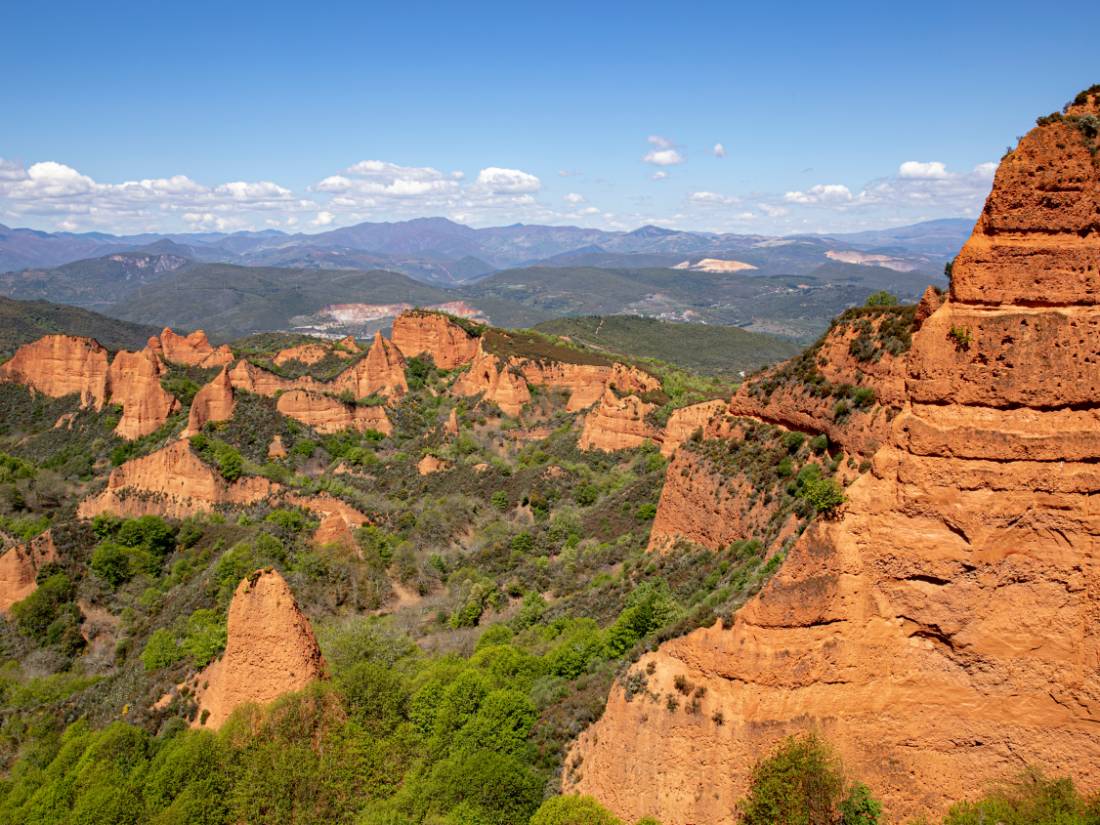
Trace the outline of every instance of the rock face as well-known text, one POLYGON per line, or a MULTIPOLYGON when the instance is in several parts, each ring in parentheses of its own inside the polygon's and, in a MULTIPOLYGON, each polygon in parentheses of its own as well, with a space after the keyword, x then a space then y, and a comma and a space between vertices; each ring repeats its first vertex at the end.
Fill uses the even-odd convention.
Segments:
POLYGON ((672 456, 683 442, 687 440, 698 430, 706 430, 712 419, 723 414, 727 407, 727 403, 720 400, 713 400, 680 408, 673 411, 667 423, 662 437, 661 452, 667 457, 672 456))
POLYGON ((526 380, 518 372, 495 355, 487 352, 480 345, 471 364, 469 370, 458 378, 452 386, 452 392, 459 396, 471 396, 480 395, 486 400, 496 404, 507 415, 518 416, 523 407, 531 398, 526 380))
POLYGON ((470 363, 479 352, 479 339, 441 313, 412 310, 401 314, 394 320, 392 330, 392 341, 406 357, 429 354, 438 368, 448 370, 470 363))
POLYGON ((449 469, 451 465, 449 463, 429 454, 424 456, 417 464, 418 474, 422 476, 431 474, 449 469))
POLYGON ((298 389, 306 389, 321 392, 326 388, 323 383, 307 376, 292 380, 284 378, 243 359, 230 369, 228 374, 232 388, 242 390, 267 397, 273 397, 284 391, 298 389))
POLYGON ((15 545, 0 555, 0 613, 7 614, 13 604, 26 598, 37 589, 36 577, 40 569, 46 564, 57 560, 57 553, 50 531, 49 530, 32 539, 27 545, 15 545))
POLYGON ((279 412, 312 427, 322 434, 331 434, 346 429, 354 429, 362 432, 371 429, 387 434, 392 433, 392 426, 382 406, 360 406, 346 403, 334 397, 307 390, 291 390, 280 394, 275 407, 279 412))
POLYGON ((232 383, 229 374, 228 367, 223 367, 216 377, 197 392, 190 407, 187 434, 195 434, 201 431, 207 423, 227 421, 231 419, 235 405, 232 383))
POLYGON ((337 353, 342 357, 349 357, 347 353, 342 353, 319 342, 298 345, 280 350, 273 358, 274 363, 281 366, 291 361, 295 361, 307 365, 312 365, 321 361, 331 352, 337 353))
POLYGON ((408 392, 408 386, 405 373, 405 360, 400 350, 392 343, 383 338, 380 332, 376 334, 367 356, 340 374, 333 383, 333 389, 337 392, 349 392, 357 399, 376 394, 396 399, 408 392))
POLYGON ((108 374, 108 386, 111 403, 121 405, 124 411, 115 430, 120 437, 131 440, 153 432, 166 422, 168 416, 179 408, 179 402, 163 388, 160 382, 164 369, 160 359, 149 349, 136 352, 119 351, 111 363, 108 374))
POLYGON ((606 390, 612 386, 622 393, 640 393, 660 389, 660 381, 655 377, 637 369, 617 362, 610 366, 568 363, 552 361, 543 362, 524 359, 515 364, 526 380, 530 384, 565 390, 571 393, 565 409, 571 413, 587 409, 600 400, 606 390))
POLYGON ((159 337, 149 338, 148 347, 169 362, 187 366, 212 367, 229 365, 235 358, 228 346, 223 345, 215 349, 208 340, 205 332, 199 330, 182 337, 166 327, 159 337))
POLYGON ((224 655, 195 678, 195 692, 200 712, 191 726, 217 730, 237 707, 249 703, 266 704, 286 693, 302 689, 312 682, 324 677, 325 665, 308 619, 302 614, 286 582, 278 572, 268 569, 255 573, 241 581, 234 594, 228 613, 227 642, 224 655))
POLYGON ((0 380, 21 383, 48 396, 58 398, 73 394, 78 394, 82 405, 102 409, 108 398, 108 351, 92 339, 61 335, 48 335, 32 343, 20 347, 11 359, 0 366, 0 380))
POLYGON ((91 518, 103 512, 129 517, 151 514, 180 518, 209 511, 219 504, 251 504, 266 498, 278 488, 265 478, 248 476, 230 484, 192 453, 188 441, 180 440, 146 456, 129 461, 111 471, 106 490, 81 502, 77 512, 81 518, 91 518))
POLYGON ((730 400, 728 412, 732 415, 757 419, 807 433, 825 433, 833 445, 839 444, 849 452, 868 457, 888 438, 893 417, 905 403, 906 357, 895 355, 881 343, 884 336, 895 349, 911 336, 918 315, 910 308, 863 308, 850 311, 836 320, 820 341, 797 359, 770 369, 743 384, 730 400), (842 392, 846 386, 872 393, 871 399, 862 404, 842 392))
POLYGON ((655 405, 644 402, 632 394, 620 398, 610 389, 606 389, 598 406, 587 414, 578 443, 579 449, 586 450, 597 449, 607 451, 612 451, 640 446, 647 441, 661 442, 661 432, 646 419, 647 414, 655 409, 655 405))
MULTIPOLYGON (((754 761, 785 735, 814 728, 836 745, 850 770, 884 800, 891 820, 940 815, 950 802, 970 797, 1031 763, 1090 788, 1100 785, 1100 676, 1095 594, 1100 586, 1100 513, 1093 500, 1100 485, 1100 443, 1095 438, 1100 405, 1099 235, 1093 228, 1100 203, 1100 174, 1081 131, 1060 118, 1035 128, 1002 164, 976 231, 955 264, 952 296, 924 320, 903 360, 904 395, 869 471, 854 482, 838 519, 816 523, 797 541, 780 571, 725 629, 719 624, 666 643, 634 666, 656 696, 674 693, 677 677, 706 690, 696 713, 675 712, 614 686, 604 715, 575 742, 566 763, 565 788, 594 795, 627 820, 650 813, 669 825, 730 823, 754 761)), ((1100 115, 1094 98, 1077 111, 1100 115)))

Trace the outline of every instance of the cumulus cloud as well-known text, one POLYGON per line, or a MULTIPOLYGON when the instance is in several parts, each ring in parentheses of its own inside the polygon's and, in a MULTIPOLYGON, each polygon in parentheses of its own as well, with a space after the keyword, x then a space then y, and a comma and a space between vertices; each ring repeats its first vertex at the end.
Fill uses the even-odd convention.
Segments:
POLYGON ((903 178, 926 179, 944 179, 949 176, 944 163, 937 161, 922 162, 918 161, 905 161, 899 166, 898 175, 903 178))
POLYGON ((848 187, 842 184, 818 184, 806 191, 789 191, 785 193, 784 200, 790 203, 803 204, 832 203, 851 201, 853 196, 848 187))
POLYGON ((481 170, 478 175, 476 185, 487 191, 497 194, 528 193, 538 192, 541 187, 541 182, 538 177, 520 170, 495 167, 488 167, 481 170))
POLYGON ((334 213, 327 211, 320 211, 311 222, 314 226, 323 227, 329 226, 334 222, 335 218, 334 213))
POLYGON ((697 191, 691 193, 688 197, 691 202, 696 204, 729 206, 741 203, 740 198, 724 195, 710 191, 697 191))
POLYGON ((353 165, 340 174, 327 177, 314 186, 315 191, 335 194, 364 195, 391 198, 418 198, 428 195, 445 195, 458 192, 461 173, 446 174, 432 167, 411 167, 378 160, 364 160, 353 165))
POLYGON ((201 228, 230 229, 247 227, 255 221, 244 217, 245 213, 279 210, 292 213, 302 207, 291 191, 270 181, 233 181, 210 187, 199 183, 184 175, 109 183, 100 182, 70 166, 53 160, 40 161, 25 167, 12 161, 0 160, 0 211, 7 220, 16 221, 45 217, 53 220, 56 226, 72 229, 104 228, 109 230, 156 229, 172 223, 201 228))
POLYGON ((723 158, 727 156, 727 152, 724 145, 720 142, 714 144, 712 151, 713 155, 718 158, 723 158))
POLYGON ((644 162, 663 167, 684 163, 684 158, 669 139, 659 135, 650 135, 647 140, 654 148, 643 157, 644 162))
POLYGON ((571 204, 580 204, 585 202, 585 197, 579 193, 571 192, 563 196, 564 201, 571 204))

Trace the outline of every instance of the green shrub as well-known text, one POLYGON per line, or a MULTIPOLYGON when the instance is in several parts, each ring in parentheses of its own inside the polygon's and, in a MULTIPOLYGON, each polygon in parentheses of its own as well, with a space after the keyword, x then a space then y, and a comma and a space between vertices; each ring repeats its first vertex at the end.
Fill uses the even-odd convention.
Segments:
POLYGON ((753 769, 747 795, 738 805, 739 825, 836 825, 838 810, 844 791, 844 779, 840 763, 829 747, 813 734, 799 738, 791 737, 784 741, 774 754, 758 762, 753 769))
POLYGON ((984 825, 988 823, 1000 823, 1004 825, 1094 825, 1100 821, 1100 799, 1085 800, 1078 793, 1071 779, 1066 778, 1054 779, 1047 778, 1038 769, 1029 769, 1017 779, 994 788, 978 801, 957 803, 950 808, 943 821, 943 825, 984 825))
POLYGON ((894 295, 884 290, 880 290, 869 295, 864 304, 867 307, 874 307, 897 306, 899 302, 898 298, 894 295))
POLYGON ((83 647, 84 641, 80 633, 81 613, 75 602, 76 587, 66 574, 59 572, 46 577, 28 597, 12 605, 11 614, 20 632, 24 635, 43 645, 57 648, 66 655, 72 655, 83 647))
POLYGON ((183 653, 173 633, 166 628, 159 628, 151 634, 141 654, 141 660, 147 672, 156 670, 173 665, 183 657, 183 653))
POLYGON ((196 668, 203 668, 208 664, 224 649, 227 639, 227 630, 225 620, 219 613, 210 609, 197 609, 187 619, 186 633, 180 646, 183 653, 190 657, 196 668))
POLYGON ((530 820, 530 825, 623 825, 620 820, 600 805, 594 798, 586 796, 555 796, 545 801, 530 820))

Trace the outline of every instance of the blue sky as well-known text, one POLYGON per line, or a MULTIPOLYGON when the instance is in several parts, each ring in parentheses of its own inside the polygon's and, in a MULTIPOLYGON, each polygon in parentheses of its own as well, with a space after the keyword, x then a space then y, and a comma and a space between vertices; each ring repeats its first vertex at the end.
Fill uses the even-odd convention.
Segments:
POLYGON ((1100 78, 1096 46, 1100 9, 1094 3, 886 4, 586 3, 520 4, 50 3, 9 7, 0 59, 0 223, 37 228, 116 231, 269 228, 312 232, 363 221, 442 215, 476 225, 536 222, 631 228, 648 223, 707 230, 773 233, 854 229, 976 213, 990 185, 994 162, 1033 122, 1100 78))

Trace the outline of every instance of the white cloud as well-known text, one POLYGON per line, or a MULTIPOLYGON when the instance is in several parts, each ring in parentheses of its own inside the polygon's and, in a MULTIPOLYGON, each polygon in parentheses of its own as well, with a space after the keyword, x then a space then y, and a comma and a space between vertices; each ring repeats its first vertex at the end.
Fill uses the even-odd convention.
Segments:
POLYGON ((410 167, 377 160, 364 160, 353 165, 340 174, 327 177, 314 186, 315 190, 329 193, 374 196, 390 198, 419 198, 428 195, 445 195, 458 192, 460 173, 448 175, 432 167, 410 167))
POLYGON ((669 173, 662 170, 660 170, 653 173, 651 177, 653 181, 659 181, 667 179, 669 177, 669 173))
POLYGON ((727 156, 727 152, 724 146, 721 142, 716 142, 712 150, 713 155, 718 158, 723 158, 727 156))
POLYGON ((739 198, 725 195, 709 191, 698 191, 690 193, 688 197, 691 202, 696 204, 729 206, 738 204, 741 202, 739 198))
POLYGON ((320 211, 311 222, 314 226, 323 227, 331 225, 334 221, 335 217, 333 213, 328 211, 320 211))
POLYGON ((663 166, 669 166, 681 164, 685 161, 683 157, 676 149, 657 149, 649 152, 643 157, 643 161, 654 165, 663 166))
POLYGON ((237 201, 247 201, 280 200, 292 198, 290 190, 268 181, 252 182, 238 181, 218 185, 214 190, 216 194, 226 195, 237 201))
POLYGON ((985 162, 974 167, 973 173, 977 176, 987 178, 991 180, 994 176, 998 166, 998 164, 994 162, 985 162))
POLYGON ((949 177, 944 163, 937 161, 924 162, 916 161, 906 161, 901 164, 898 171, 901 178, 930 179, 943 179, 949 177))
POLYGON ((803 204, 834 203, 851 201, 853 197, 848 187, 842 184, 818 184, 805 191, 790 191, 784 194, 784 200, 790 203, 803 204))
POLYGON ((0 157, 0 181, 12 181, 21 180, 26 177, 26 170, 18 163, 0 157))
POLYGON ((647 141, 658 149, 668 149, 674 146, 673 142, 667 138, 659 135, 650 135, 647 139, 647 141))
POLYGON ((541 182, 538 177, 520 170, 495 167, 486 167, 479 172, 476 183, 479 187, 496 194, 509 193, 532 193, 541 190, 541 182))
POLYGON ((571 204, 580 204, 585 202, 585 197, 578 193, 571 192, 563 196, 564 201, 571 204))
POLYGON ((758 208, 768 216, 773 218, 782 217, 788 215, 790 210, 786 207, 778 206, 766 203, 757 204, 758 208))

